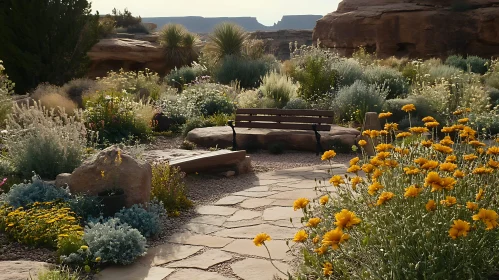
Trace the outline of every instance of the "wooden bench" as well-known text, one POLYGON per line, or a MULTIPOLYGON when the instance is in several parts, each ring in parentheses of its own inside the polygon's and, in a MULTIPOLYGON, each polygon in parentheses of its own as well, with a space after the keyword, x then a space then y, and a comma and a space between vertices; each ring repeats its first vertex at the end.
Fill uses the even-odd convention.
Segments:
POLYGON ((238 150, 235 127, 248 128, 282 129, 291 130, 309 130, 314 131, 316 138, 316 145, 317 155, 322 154, 323 150, 320 140, 322 135, 317 131, 330 131, 334 115, 333 111, 317 110, 271 109, 237 109, 236 114, 235 121, 228 121, 228 125, 233 129, 233 151, 238 150))

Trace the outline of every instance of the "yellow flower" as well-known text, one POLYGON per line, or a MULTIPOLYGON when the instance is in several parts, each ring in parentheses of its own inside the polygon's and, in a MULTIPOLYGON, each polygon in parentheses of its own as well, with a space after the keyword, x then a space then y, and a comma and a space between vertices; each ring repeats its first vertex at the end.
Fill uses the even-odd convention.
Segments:
POLYGON ((361 170, 361 167, 357 165, 354 165, 350 166, 347 170, 348 173, 356 173, 361 170))
POLYGON ((412 185, 405 189, 404 197, 417 197, 422 190, 422 188, 418 188, 417 186, 413 185, 412 185))
POLYGON ((396 152, 402 155, 408 155, 410 152, 410 150, 408 149, 395 148, 395 152, 396 152))
POLYGON ((474 139, 477 132, 470 127, 466 126, 460 131, 462 132, 458 135, 462 138, 474 139))
POLYGON ((374 195, 377 191, 383 188, 383 186, 378 182, 374 182, 373 184, 368 187, 368 192, 370 195, 374 195))
POLYGON ((392 116, 393 114, 391 112, 388 112, 384 113, 380 113, 378 117, 379 119, 388 118, 392 116))
POLYGON ((463 119, 459 119, 458 122, 459 123, 464 124, 468 122, 469 122, 469 118, 461 118, 463 119))
POLYGON ((499 146, 491 146, 493 147, 489 147, 487 150, 486 154, 489 155, 498 155, 499 153, 499 146))
POLYGON ((83 245, 79 248, 83 250, 88 250, 88 246, 84 245, 83 245))
POLYGON ((454 178, 450 177, 445 177, 447 178, 442 178, 441 185, 443 189, 448 190, 452 190, 457 182, 454 178))
POLYGON ((367 145, 367 142, 364 140, 359 140, 358 142, 359 146, 363 147, 363 146, 367 145))
POLYGON ((456 170, 453 175, 454 177, 459 178, 464 178, 465 174, 461 171, 460 170, 456 170))
POLYGON ((367 173, 371 173, 374 170, 375 166, 371 164, 366 164, 362 165, 362 170, 367 173))
POLYGON ((270 241, 271 239, 269 235, 265 233, 260 233, 254 238, 253 243, 257 246, 259 247, 260 246, 266 241, 270 241))
POLYGON ((302 209, 306 207, 308 205, 309 201, 307 198, 300 198, 296 200, 295 200, 293 205, 294 211, 299 210, 297 209, 302 209))
POLYGON ((464 113, 464 111, 460 109, 453 112, 453 114, 457 116, 458 115, 460 115, 464 113))
POLYGON ((383 204, 387 201, 391 200, 395 195, 394 193, 390 192, 383 192, 378 198, 376 205, 378 205, 378 206, 383 204))
POLYGON ((356 158, 352 158, 349 162, 350 166, 356 165, 360 160, 359 157, 354 157, 356 158))
POLYGON ((101 261, 101 257, 97 257, 95 260, 95 262, 100 262, 101 261))
POLYGON ((433 117, 429 116, 425 117, 421 120, 424 122, 434 122, 436 121, 433 117))
POLYGON ((422 170, 423 169, 429 170, 436 169, 439 165, 438 161, 430 161, 432 160, 428 161, 421 166, 422 170))
POLYGON ((478 158, 479 157, 473 154, 466 154, 468 155, 463 155, 463 159, 467 161, 472 161, 478 158))
POLYGON ((437 206, 434 200, 430 199, 432 200, 429 200, 427 204, 426 203, 425 207, 427 211, 432 211, 436 210, 436 206, 437 206))
POLYGON ((309 227, 316 227, 321 221, 321 219, 317 217, 313 217, 315 218, 310 218, 306 226, 309 227))
POLYGON ((426 121, 425 126, 431 128, 438 127, 440 124, 438 122, 434 121, 432 122, 427 122, 426 121))
POLYGON ((497 221, 498 217, 498 214, 493 210, 489 210, 482 208, 481 208, 478 213, 478 214, 472 216, 473 220, 478 221, 476 220, 480 220, 486 224, 486 230, 490 230, 497 227, 499 225, 497 221))
POLYGON ((381 143, 376 146, 376 151, 379 152, 384 152, 389 151, 389 150, 394 148, 395 147, 391 144, 389 144, 381 143))
POLYGON ((452 163, 456 161, 457 159, 458 158, 454 155, 449 155, 451 156, 447 156, 445 161, 447 162, 451 162, 452 163))
POLYGON ((438 151, 445 154, 451 154, 453 151, 453 149, 447 146, 439 144, 434 144, 433 146, 434 150, 438 151))
POLYGON ((343 176, 338 175, 334 175, 334 177, 333 175, 329 181, 329 183, 335 186, 340 186, 338 185, 343 184, 345 183, 342 177, 343 176))
POLYGON ((334 150, 329 150, 325 152, 324 153, 321 158, 321 160, 330 160, 336 156, 336 154, 334 150))
POLYGON ((362 135, 365 136, 369 136, 371 138, 375 138, 379 136, 380 134, 380 132, 376 130, 366 130, 362 132, 362 135))
POLYGON ((13 227, 14 225, 14 223, 10 223, 9 222, 8 227, 13 227))
POLYGON ((428 132, 428 128, 424 127, 412 127, 409 129, 412 133, 421 134, 427 132, 428 132))
POLYGON ((414 105, 415 104, 407 104, 405 105, 401 108, 401 109, 406 112, 408 112, 415 111, 416 109, 414 105))
POLYGON ((102 170, 101 173, 101 177, 104 178, 105 176, 105 171, 102 170))
POLYGON ((353 189, 355 190, 357 185, 362 182, 363 182, 363 179, 360 177, 356 176, 356 177, 351 178, 350 182, 352 186, 352 190, 353 189))
POLYGON ((422 165, 426 163, 427 161, 428 163, 428 160, 424 158, 420 158, 422 157, 416 159, 413 161, 417 164, 422 165))
POLYGON ((314 237, 312 241, 314 244, 318 243, 319 239, 319 236, 315 236, 317 237, 314 237))
POLYGON ((432 187, 432 191, 439 190, 443 189, 441 185, 442 179, 437 172, 429 172, 426 178, 425 179, 424 187, 430 186, 432 187))
POLYGON ((346 209, 342 209, 339 213, 335 213, 335 220, 336 220, 335 224, 338 228, 342 229, 346 228, 348 229, 360 223, 361 219, 356 216, 355 213, 350 211, 346 209))
POLYGON ((457 165, 453 163, 447 162, 445 163, 441 163, 439 167, 439 170, 443 171, 452 172, 457 168, 457 165))
POLYGON ((495 169, 499 168, 499 161, 495 161, 491 159, 490 158, 487 164, 489 164, 487 165, 495 169))
POLYGON ((478 209, 478 204, 474 202, 467 202, 466 204, 466 208, 470 210, 475 211, 478 209))
POLYGON ((443 127, 441 130, 442 133, 450 133, 454 131, 454 127, 443 127))
POLYGON ((330 262, 326 262, 325 264, 324 262, 323 268, 323 272, 324 276, 328 276, 332 275, 333 271, 333 268, 331 263, 330 262))
POLYGON ((384 160, 389 157, 390 157, 390 152, 379 152, 376 156, 375 158, 380 160, 384 160))
POLYGON ((467 235, 470 230, 470 225, 468 222, 458 219, 460 220, 454 220, 450 230, 449 231, 449 235, 452 239, 456 239, 457 237, 464 236, 464 237, 467 236, 467 235))
POLYGON ((433 141, 431 140, 424 140, 421 142, 422 146, 426 147, 430 147, 433 143, 433 141))
POLYGON ((476 201, 478 201, 482 199, 485 192, 484 191, 482 188, 480 188, 478 193, 476 195, 476 201))
POLYGON ((398 124, 396 123, 387 123, 384 125, 384 129, 388 131, 392 130, 396 131, 394 130, 398 130, 398 124))
POLYGON ((421 170, 415 167, 404 167, 403 169, 405 173, 405 174, 410 175, 415 175, 419 173, 420 171, 421 170))
POLYGON ((376 169, 373 173, 372 178, 375 179, 379 178, 383 173, 380 169, 376 169))
POLYGON ((475 140, 471 141, 469 141, 468 144, 474 147, 481 147, 486 146, 486 144, 482 142, 475 140))
POLYGON ((318 255, 322 255, 327 252, 328 246, 326 245, 322 245, 321 247, 314 249, 314 252, 318 253, 318 255))
POLYGON ((402 133, 398 133, 396 136, 396 138, 403 138, 413 135, 409 132, 400 132, 402 133))
POLYGON ((321 197, 320 200, 320 204, 323 205, 327 204, 329 200, 329 196, 327 195, 325 195, 321 197))
POLYGON ((482 175, 485 174, 489 174, 493 172, 495 170, 491 168, 482 167, 478 167, 476 168, 471 172, 474 174, 482 175))
POLYGON ((453 142, 452 140, 449 136, 445 136, 444 139, 443 138, 440 142, 440 144, 446 146, 450 146, 454 144, 454 140, 453 142))
POLYGON ((328 231, 323 237, 322 244, 327 247, 330 246, 335 250, 339 249, 339 244, 349 239, 349 235, 344 233, 343 232, 341 228, 336 228, 336 229, 328 231))
POLYGON ((308 237, 308 235, 305 230, 299 230, 295 235, 293 241, 296 242, 301 242, 305 241, 308 237))
POLYGON ((446 196, 446 199, 445 200, 441 200, 440 203, 441 204, 448 207, 455 205, 457 203, 457 199, 455 197, 451 196, 446 196))

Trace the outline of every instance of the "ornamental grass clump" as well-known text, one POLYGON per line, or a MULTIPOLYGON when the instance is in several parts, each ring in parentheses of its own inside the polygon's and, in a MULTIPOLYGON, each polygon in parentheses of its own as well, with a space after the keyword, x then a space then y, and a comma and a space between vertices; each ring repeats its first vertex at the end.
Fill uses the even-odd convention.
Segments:
MULTIPOLYGON (((499 248, 498 229, 499 225, 498 204, 495 187, 499 177, 499 140, 486 144, 479 139, 477 131, 469 125, 470 109, 460 109, 451 114, 453 121, 447 124, 441 123, 429 116, 422 119, 423 126, 411 126, 408 131, 399 132, 397 124, 384 121, 391 113, 379 114, 384 127, 381 131, 367 130, 362 133, 368 139, 359 141, 362 155, 351 160, 346 175, 334 175, 330 180, 330 185, 319 184, 318 189, 334 188, 331 192, 315 201, 300 197, 294 204, 295 210, 302 209, 304 216, 301 220, 304 228, 296 233, 293 240, 303 244, 303 264, 296 275, 296 279, 486 279, 497 271, 499 258, 497 252, 499 248), (371 145, 376 154, 370 157, 365 150, 371 145)), ((417 108, 411 104, 407 104, 401 109, 408 114, 415 114, 417 108)), ((323 154, 323 160, 331 160, 335 154, 333 150, 323 154)))

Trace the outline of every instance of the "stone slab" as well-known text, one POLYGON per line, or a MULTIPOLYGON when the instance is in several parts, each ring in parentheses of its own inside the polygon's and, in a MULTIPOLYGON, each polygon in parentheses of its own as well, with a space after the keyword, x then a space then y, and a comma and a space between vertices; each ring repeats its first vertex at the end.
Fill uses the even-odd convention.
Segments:
POLYGON ((272 239, 283 240, 289 239, 293 237, 296 232, 296 230, 285 227, 281 227, 272 225, 264 224, 260 224, 262 225, 257 225, 251 226, 226 229, 214 233, 214 235, 223 237, 238 238, 245 238, 252 239, 258 234, 264 232, 270 235, 272 239))
POLYGON ((290 191, 284 192, 282 192, 272 195, 267 198, 271 199, 290 200, 295 200, 299 198, 306 198, 312 201, 312 199, 320 196, 320 193, 316 193, 316 191, 312 189, 301 189, 297 190, 290 191))
POLYGON ((274 200, 271 204, 273 206, 285 206, 283 207, 293 206, 294 202, 294 200, 286 200, 276 199, 278 200, 274 200))
POLYGON ((240 204, 241 207, 250 209, 257 208, 270 205, 274 200, 273 199, 261 198, 251 198, 244 201, 240 204))
MULTIPOLYGON (((256 256, 265 258, 269 258, 267 250, 262 246, 256 247, 251 239, 238 239, 223 248, 222 250, 247 256, 256 256)), ((288 246, 286 245, 286 241, 280 240, 272 240, 268 242, 265 242, 270 252, 272 259, 276 259, 281 260, 285 259, 289 250, 288 246)))
POLYGON ((224 228, 212 225, 204 224, 192 223, 192 222, 183 226, 183 228, 197 234, 210 234, 212 233, 220 230, 224 228))
POLYGON ((243 201, 248 198, 241 196, 228 196, 221 199, 214 203, 214 205, 221 205, 230 206, 235 205, 243 201))
POLYGON ((260 219, 243 220, 232 222, 226 222, 222 225, 226 228, 234 228, 250 226, 254 225, 258 225, 264 223, 264 221, 259 218, 260 219))
POLYGON ((51 265, 47 263, 43 262, 27 261, 0 261, 0 280, 19 280, 30 279, 30 274, 35 280, 39 271, 45 269, 49 269, 51 265))
POLYGON ((174 272, 174 269, 167 268, 154 266, 153 267, 144 265, 140 261, 127 266, 115 266, 107 267, 94 277, 98 280, 112 280, 116 279, 125 280, 161 280, 169 275, 174 272))
POLYGON ((243 220, 248 220, 256 218, 261 216, 262 213, 260 211, 244 210, 239 210, 233 214, 233 215, 226 220, 229 222, 231 222, 243 220))
POLYGON ((226 216, 206 215, 201 215, 201 216, 191 219, 190 222, 193 223, 205 224, 219 226, 223 225, 223 224, 227 218, 226 216))
POLYGON ((214 236, 199 234, 193 234, 190 232, 180 232, 182 233, 177 233, 171 236, 168 240, 168 242, 173 243, 189 245, 193 245, 204 246, 214 248, 220 248, 225 246, 233 241, 233 239, 214 236))
POLYGON ((199 252, 204 247, 200 246, 182 245, 179 244, 167 243, 149 249, 146 256, 144 258, 144 262, 148 262, 155 266, 162 265, 174 261, 180 260, 188 257, 199 252))
MULTIPOLYGON (((254 187, 246 189, 243 191, 250 192, 265 192, 269 191, 269 187, 267 186, 256 186, 258 187, 254 187)), ((260 181, 256 181, 253 183, 257 183, 260 181)))
POLYGON ((206 205, 208 206, 201 206, 196 209, 199 214, 204 215, 214 215, 229 216, 233 214, 238 210, 235 208, 230 207, 218 206, 206 205))
POLYGON ((176 272, 166 279, 171 280, 193 280, 197 279, 208 280, 230 280, 235 278, 228 278, 219 274, 215 272, 210 272, 197 269, 181 269, 176 272))
POLYGON ((194 256, 190 258, 175 262, 167 265, 169 267, 182 268, 192 268, 207 269, 212 266, 221 263, 228 261, 232 259, 232 255, 220 250, 210 250, 198 255, 194 256))
POLYGON ((303 213, 300 209, 296 211, 294 211, 293 207, 272 207, 264 210, 263 215, 263 220, 268 221, 272 221, 288 219, 289 221, 289 218, 297 219, 299 220, 302 216, 303 218, 303 213))
POLYGON ((271 195, 278 193, 269 191, 263 192, 241 191, 239 192, 233 193, 233 195, 237 196, 241 196, 255 198, 260 198, 267 197, 271 195))
MULTIPOLYGON (((248 258, 232 264, 231 263, 231 267, 234 273, 239 277, 245 280, 273 280, 276 274, 279 278, 276 279, 287 279, 287 277, 281 273, 271 264, 269 260, 248 258)), ((274 264, 281 270, 285 273, 289 270, 289 266, 283 262, 275 261, 274 260, 274 264)))
POLYGON ((174 159, 170 161, 170 165, 178 167, 185 173, 190 173, 206 171, 214 169, 218 169, 224 167, 234 166, 246 159, 246 151, 239 151, 219 150, 186 158, 174 159))

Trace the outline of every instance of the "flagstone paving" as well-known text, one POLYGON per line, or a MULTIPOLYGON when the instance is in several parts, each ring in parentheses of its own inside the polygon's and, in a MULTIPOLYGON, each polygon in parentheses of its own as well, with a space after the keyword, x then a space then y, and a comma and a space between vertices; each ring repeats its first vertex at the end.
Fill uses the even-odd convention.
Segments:
MULTIPOLYGON (((148 253, 131 266, 121 267, 117 266, 106 268, 97 276, 98 280, 120 279, 125 280, 197 280, 272 280, 276 276, 287 279, 281 272, 287 273, 293 266, 294 257, 285 241, 292 239, 301 224, 302 211, 293 211, 293 201, 298 198, 305 197, 311 200, 323 195, 322 188, 315 189, 317 183, 315 179, 327 182, 329 166, 314 166, 269 172, 255 175, 259 179, 248 183, 248 189, 230 194, 211 205, 198 206, 196 210, 199 215, 180 227, 181 231, 171 236, 167 243, 149 249, 148 253), (271 236, 272 241, 266 243, 278 270, 270 262, 267 251, 264 246, 256 247, 251 240, 260 232, 265 232, 271 236)), ((343 165, 333 165, 332 174, 343 174, 347 168, 343 165)))

